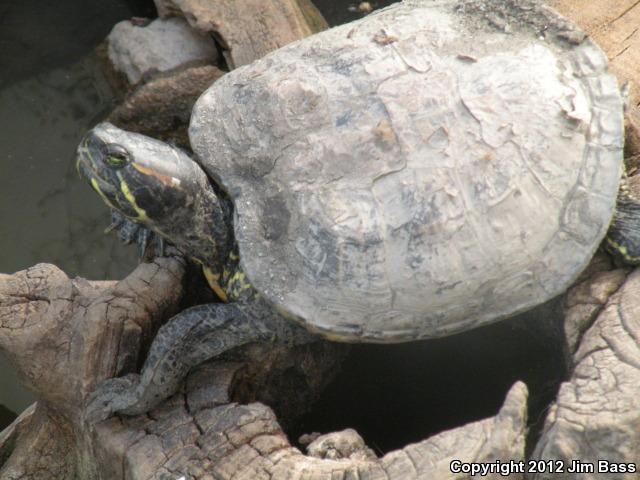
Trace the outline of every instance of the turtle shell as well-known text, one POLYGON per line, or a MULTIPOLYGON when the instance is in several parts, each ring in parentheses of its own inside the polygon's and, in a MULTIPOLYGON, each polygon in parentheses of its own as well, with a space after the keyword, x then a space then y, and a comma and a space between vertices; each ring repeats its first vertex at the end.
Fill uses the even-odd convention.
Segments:
POLYGON ((227 74, 204 93, 194 108, 190 128, 191 144, 207 172, 227 190, 235 205, 235 233, 241 256, 241 265, 251 283, 282 313, 303 321, 308 328, 336 340, 388 342, 442 336, 501 319, 541 303, 563 292, 586 266, 605 233, 613 213, 622 164, 623 104, 615 78, 607 72, 607 61, 602 51, 570 22, 535 1, 412 1, 387 8, 356 22, 335 28, 284 47, 252 64, 227 74))

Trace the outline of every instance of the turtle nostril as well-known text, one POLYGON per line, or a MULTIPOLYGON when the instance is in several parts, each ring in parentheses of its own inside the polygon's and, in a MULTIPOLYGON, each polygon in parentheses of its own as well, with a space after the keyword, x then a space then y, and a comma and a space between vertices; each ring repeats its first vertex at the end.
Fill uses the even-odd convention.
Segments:
POLYGON ((86 148, 99 148, 102 142, 99 138, 94 132, 95 131, 91 130, 85 134, 80 144, 86 148))
POLYGON ((82 174, 82 168, 87 168, 91 164, 95 165, 95 161, 102 156, 101 151, 102 147, 104 144, 103 140, 91 130, 85 134, 78 146, 77 153, 77 160, 76 167, 78 172, 82 174))

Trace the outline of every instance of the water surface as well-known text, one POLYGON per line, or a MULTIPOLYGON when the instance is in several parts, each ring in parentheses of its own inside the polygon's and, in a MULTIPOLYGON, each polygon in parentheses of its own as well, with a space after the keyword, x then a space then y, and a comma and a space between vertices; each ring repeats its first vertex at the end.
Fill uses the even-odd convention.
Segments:
MULTIPOLYGON (((91 1, 69 0, 54 2, 29 0, 18 2, 0 1, 0 272, 12 273, 40 262, 54 263, 71 275, 80 275, 90 278, 122 278, 135 262, 135 252, 120 247, 113 236, 106 236, 101 233, 109 220, 101 202, 78 178, 73 165, 75 146, 82 134, 113 106, 113 94, 91 52, 117 21, 150 12, 149 2, 128 2, 124 0, 91 1)), ((0 404, 14 412, 20 412, 33 401, 31 395, 19 386, 6 360, 0 356, 0 404)), ((3 407, 0 411, 0 429, 11 415, 3 407)))

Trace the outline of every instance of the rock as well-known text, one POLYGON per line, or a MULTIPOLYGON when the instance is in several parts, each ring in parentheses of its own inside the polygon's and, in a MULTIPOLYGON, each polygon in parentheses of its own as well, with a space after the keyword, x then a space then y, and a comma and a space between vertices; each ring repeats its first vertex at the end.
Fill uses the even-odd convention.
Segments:
POLYGON ((370 2, 366 1, 362 1, 356 6, 350 7, 350 10, 365 14, 371 13, 373 11, 373 7, 370 2))
POLYGON ((365 460, 372 460, 376 459, 376 455, 371 449, 367 447, 361 436, 354 429, 347 429, 340 432, 336 432, 320 436, 312 441, 307 448, 308 455, 316 458, 337 460, 340 459, 365 460))
POLYGON ((131 84, 136 84, 147 74, 167 71, 191 62, 198 61, 209 63, 214 63, 217 58, 217 50, 212 39, 201 33, 194 31, 184 19, 178 18, 156 19, 146 26, 138 26, 129 21, 123 21, 115 25, 108 37, 108 55, 116 70, 124 72, 131 84))
POLYGON ((266 2, 262 0, 218 0, 214 2, 206 0, 155 0, 159 15, 163 17, 179 15, 183 17, 198 31, 214 36, 222 48, 229 70, 249 63, 282 46, 327 28, 326 22, 310 0, 272 0, 266 2))

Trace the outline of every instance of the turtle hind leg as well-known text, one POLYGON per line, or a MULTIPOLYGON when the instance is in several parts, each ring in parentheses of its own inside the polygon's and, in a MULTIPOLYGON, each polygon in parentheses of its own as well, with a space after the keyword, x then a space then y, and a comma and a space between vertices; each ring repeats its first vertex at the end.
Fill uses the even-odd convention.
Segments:
POLYGON ((111 223, 105 230, 106 234, 116 229, 119 238, 123 243, 127 244, 135 243, 138 247, 139 259, 142 261, 148 253, 155 255, 164 256, 165 250, 165 243, 164 239, 152 231, 139 224, 132 221, 117 210, 111 210, 111 223))
POLYGON ((275 342, 293 345, 311 342, 317 338, 299 326, 280 317, 265 304, 259 301, 250 305, 228 304, 207 304, 190 308, 171 318, 159 331, 153 342, 140 375, 130 375, 105 381, 88 397, 87 418, 92 421, 102 420, 115 412, 133 415, 148 411, 175 392, 190 369, 206 360, 217 356, 236 347, 255 342, 275 342))
POLYGON ((629 265, 640 265, 640 200, 636 199, 625 190, 621 190, 617 203, 615 212, 605 240, 606 249, 617 259, 623 263, 629 265))

